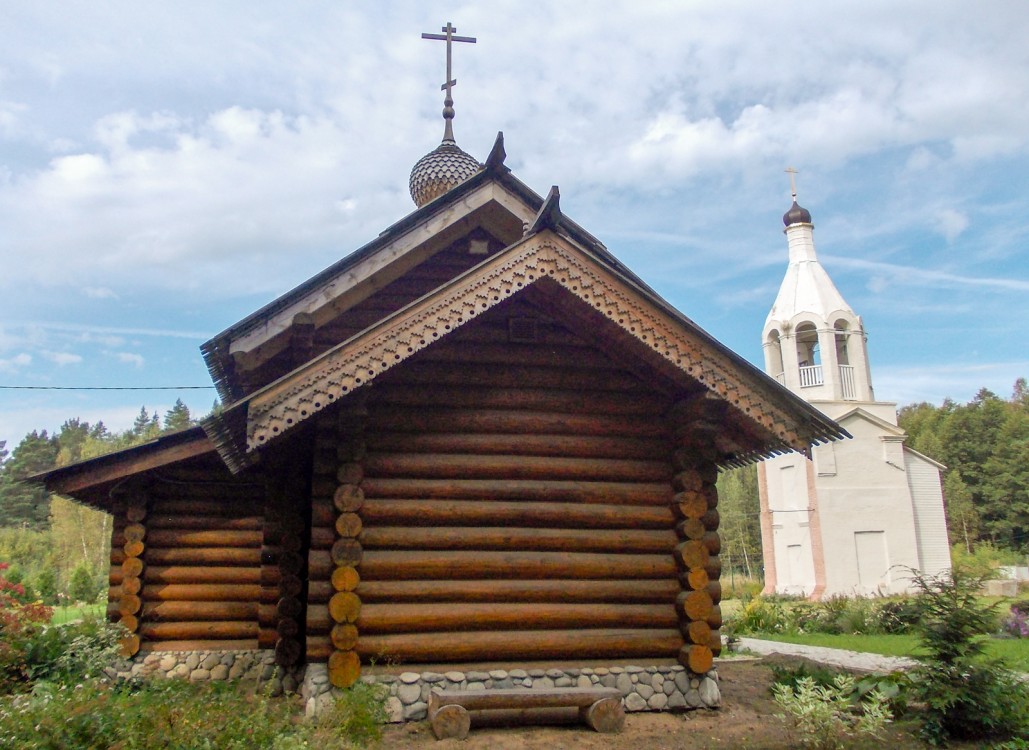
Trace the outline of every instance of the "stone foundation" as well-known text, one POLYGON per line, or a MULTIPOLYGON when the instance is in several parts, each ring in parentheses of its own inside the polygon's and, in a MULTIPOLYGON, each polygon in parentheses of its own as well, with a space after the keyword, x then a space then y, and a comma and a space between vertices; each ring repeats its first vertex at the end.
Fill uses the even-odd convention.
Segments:
MULTIPOLYGON (((380 684, 388 689, 386 709, 391 723, 426 719, 428 697, 433 690, 537 688, 606 686, 622 691, 624 708, 628 711, 665 710, 682 710, 698 708, 715 708, 721 704, 717 673, 713 670, 703 677, 689 673, 683 666, 641 666, 580 668, 520 669, 483 671, 411 672, 365 675, 360 678, 365 683, 380 684)), ((329 684, 326 664, 307 665, 302 690, 308 717, 316 716, 343 692, 329 684)))
POLYGON ((118 679, 155 676, 186 679, 195 682, 211 681, 240 680, 271 685, 272 695, 296 692, 304 680, 304 666, 285 674, 275 664, 274 650, 220 650, 215 651, 152 652, 119 662, 107 670, 108 676, 118 679))

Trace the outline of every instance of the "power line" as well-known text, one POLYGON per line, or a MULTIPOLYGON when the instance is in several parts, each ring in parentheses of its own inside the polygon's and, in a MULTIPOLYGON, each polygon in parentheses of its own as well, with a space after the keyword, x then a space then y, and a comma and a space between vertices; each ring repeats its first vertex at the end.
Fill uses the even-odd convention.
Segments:
POLYGON ((0 390, 9 391, 211 391, 215 390, 214 386, 0 386, 0 390))

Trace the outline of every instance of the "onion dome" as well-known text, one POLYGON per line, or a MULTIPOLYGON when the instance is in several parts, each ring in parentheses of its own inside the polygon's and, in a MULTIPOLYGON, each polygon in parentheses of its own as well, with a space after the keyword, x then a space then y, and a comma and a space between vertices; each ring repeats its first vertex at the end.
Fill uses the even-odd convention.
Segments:
POLYGON ((802 207, 794 200, 790 209, 783 215, 783 222, 786 227, 796 224, 804 223, 807 224, 812 224, 812 218, 810 212, 806 209, 802 207))
POLYGON ((417 207, 421 207, 463 182, 481 170, 482 166, 477 160, 457 146, 453 139, 445 138, 438 147, 418 160, 411 171, 409 182, 410 194, 417 207))

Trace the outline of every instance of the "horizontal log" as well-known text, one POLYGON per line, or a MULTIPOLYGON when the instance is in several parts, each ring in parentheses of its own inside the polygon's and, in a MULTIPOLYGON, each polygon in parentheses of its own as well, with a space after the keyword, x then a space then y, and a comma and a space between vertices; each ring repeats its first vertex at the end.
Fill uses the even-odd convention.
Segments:
POLYGON ((583 346, 513 346, 509 344, 476 342, 458 346, 430 347, 420 354, 418 362, 440 362, 473 365, 487 363, 493 365, 530 365, 535 367, 569 369, 587 368, 611 371, 617 367, 605 354, 594 348, 583 346))
MULTIPOLYGON (((440 407, 482 410, 487 409, 501 410, 508 409, 587 414, 654 416, 658 417, 668 409, 665 397, 643 392, 628 394, 582 390, 564 390, 509 387, 458 387, 434 386, 431 392, 431 404, 440 407)), ((387 388, 378 389, 369 402, 371 406, 384 402, 394 406, 425 406, 428 402, 425 388, 392 384, 387 388)))
MULTIPOLYGON (((361 581, 356 591, 364 603, 467 602, 540 602, 653 604, 674 602, 680 590, 679 585, 674 579, 594 580, 570 579, 544 580, 447 580, 389 581, 361 581)), ((323 594, 319 589, 319 601, 328 601, 320 598, 323 594)))
POLYGON ((177 640, 155 641, 140 644, 140 652, 198 651, 256 650, 259 646, 257 638, 250 639, 224 639, 202 640, 177 640))
POLYGON ((310 550, 308 556, 308 577, 310 581, 328 581, 336 567, 335 563, 331 560, 331 552, 323 550, 310 550))
POLYGON ((396 433, 380 432, 369 435, 369 448, 380 453, 419 453, 530 456, 558 456, 593 459, 651 459, 668 454, 668 443, 660 439, 579 435, 472 433, 396 433))
POLYGON ((255 620, 251 622, 231 621, 143 623, 140 627, 140 635, 147 640, 195 640, 218 639, 252 639, 256 641, 258 633, 258 624, 255 620))
POLYGON ((339 512, 330 498, 326 499, 317 498, 313 498, 311 502, 311 524, 312 528, 332 528, 339 512))
POLYGON ((335 529, 331 527, 312 527, 310 537, 310 545, 312 549, 322 549, 326 550, 330 549, 337 539, 337 535, 335 529))
POLYGON ((212 583, 241 585, 250 584, 261 584, 261 569, 257 567, 235 567, 192 565, 182 565, 180 566, 155 566, 147 568, 146 577, 147 584, 203 584, 212 583))
POLYGON ((175 584, 171 585, 146 585, 143 590, 143 601, 190 601, 219 602, 238 601, 242 602, 257 601, 261 594, 261 586, 252 584, 243 585, 223 584, 175 584))
POLYGON ((152 532, 159 529, 175 529, 184 530, 189 529, 214 531, 218 530, 229 531, 261 531, 265 523, 262 518, 255 516, 244 516, 240 517, 228 516, 200 515, 177 515, 161 514, 152 516, 147 522, 147 528, 152 532))
POLYGON ((149 565, 199 565, 252 566, 259 568, 261 561, 261 548, 209 547, 198 547, 196 548, 151 548, 147 550, 146 558, 149 565))
POLYGON ((336 591, 330 581, 324 580, 319 581, 309 581, 307 600, 310 603, 315 603, 322 604, 327 602, 336 591))
POLYGON ((673 495, 668 483, 640 483, 526 480, 487 480, 383 478, 366 478, 362 484, 366 497, 469 499, 490 500, 510 500, 640 505, 669 505, 673 495))
POLYGON ((145 603, 142 610, 144 619, 151 622, 164 621, 181 621, 256 620, 258 611, 258 604, 255 600, 251 602, 233 601, 220 602, 206 601, 162 601, 145 603))
POLYGON ((370 476, 442 479, 519 479, 561 481, 665 482, 671 477, 671 468, 667 463, 640 459, 576 458, 545 456, 408 453, 370 453, 365 466, 370 476))
POLYGON ((377 526, 365 529, 360 538, 363 547, 367 549, 476 550, 515 550, 586 552, 646 553, 671 553, 679 539, 672 530, 626 530, 558 529, 505 527, 387 527, 377 526))
POLYGON ((263 530, 220 530, 164 529, 148 531, 147 544, 149 548, 172 547, 244 547, 255 548, 261 546, 263 541, 263 530))
POLYGON ((367 527, 408 525, 423 526, 479 526, 484 525, 535 526, 557 528, 565 527, 585 529, 670 529, 674 523, 674 515, 668 506, 639 506, 542 502, 447 500, 391 499, 367 499, 361 515, 367 527))
POLYGON ((355 624, 361 636, 389 633, 454 631, 616 628, 676 628, 679 621, 672 603, 657 605, 533 603, 447 603, 439 604, 367 604, 362 607, 355 624))
POLYGON ((397 634, 366 636, 362 634, 358 641, 357 650, 364 660, 384 661, 392 659, 408 662, 430 662, 532 659, 594 659, 609 658, 674 657, 683 646, 683 638, 677 629, 593 629, 589 630, 523 631, 487 631, 463 633, 460 638, 443 637, 438 633, 397 634))
POLYGON ((270 649, 274 648, 280 637, 277 631, 273 628, 261 627, 258 631, 258 648, 265 649, 270 649))
POLYGON ((277 606, 279 599, 277 599, 272 603, 266 603, 262 602, 258 607, 257 620, 261 627, 271 628, 275 628, 280 619, 277 606))
MULTIPOLYGON (((580 389, 592 391, 632 391, 638 388, 639 380, 629 373, 605 369, 575 369, 544 368, 520 365, 511 365, 500 368, 493 365, 473 363, 450 364, 444 363, 411 364, 394 374, 397 382, 430 386, 472 386, 489 383, 501 388, 524 387, 562 389, 580 389)), ((376 410, 370 408, 370 417, 375 418, 376 410)))
POLYGON ((403 551, 369 550, 364 553, 360 571, 363 580, 436 580, 448 578, 482 579, 487 578, 518 579, 573 578, 596 579, 648 579, 674 577, 676 570, 672 555, 637 555, 539 552, 435 551, 403 551))
POLYGON ((426 433, 496 433, 513 434, 611 436, 669 439, 664 423, 652 417, 629 415, 572 414, 536 411, 482 410, 473 411, 437 409, 403 410, 399 408, 380 406, 371 413, 368 440, 373 443, 375 431, 426 433))
POLYGON ((239 517, 255 517, 255 508, 262 507, 259 499, 255 505, 255 496, 234 497, 221 488, 197 486, 188 488, 189 499, 163 499, 155 502, 150 511, 148 523, 152 524, 157 516, 175 518, 188 516, 239 517), (206 494, 210 499, 199 499, 206 494))

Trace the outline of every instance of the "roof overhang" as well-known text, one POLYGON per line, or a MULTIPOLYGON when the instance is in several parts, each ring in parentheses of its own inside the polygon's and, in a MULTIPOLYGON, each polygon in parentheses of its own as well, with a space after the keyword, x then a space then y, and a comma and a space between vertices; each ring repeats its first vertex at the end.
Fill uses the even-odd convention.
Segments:
POLYGON ((223 411, 204 425, 231 470, 242 470, 253 453, 446 336, 503 301, 543 281, 558 286, 616 326, 675 371, 702 385, 765 435, 763 449, 753 453, 755 458, 791 450, 805 450, 813 443, 849 436, 841 427, 707 334, 629 274, 601 247, 598 252, 545 225, 537 233, 529 235, 427 295, 223 411))
POLYGON ((81 499, 97 507, 104 507, 112 489, 122 482, 137 475, 183 461, 214 453, 215 447, 202 428, 197 426, 161 437, 152 441, 59 468, 29 477, 30 481, 43 483, 48 491, 81 499))

